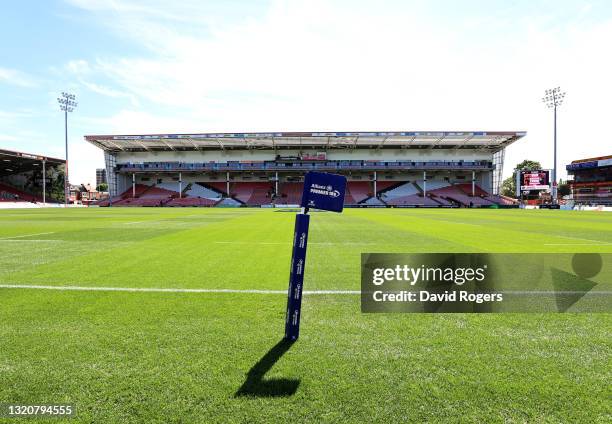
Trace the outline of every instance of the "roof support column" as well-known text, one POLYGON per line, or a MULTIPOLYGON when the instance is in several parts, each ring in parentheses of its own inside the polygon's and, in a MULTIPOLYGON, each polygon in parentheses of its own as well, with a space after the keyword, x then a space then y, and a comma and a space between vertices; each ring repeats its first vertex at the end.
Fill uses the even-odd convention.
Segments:
POLYGON ((230 174, 228 170, 226 173, 226 187, 227 197, 230 197, 230 174))
POLYGON ((179 172, 179 198, 182 198, 182 174, 183 173, 179 172))
POLYGON ((377 196, 377 171, 374 171, 373 178, 373 184, 374 198, 378 197, 377 196))
POLYGON ((135 173, 132 173, 132 197, 135 198, 136 189, 135 187, 136 181, 135 177, 135 173))
POLYGON ((42 180, 43 190, 42 195, 43 201, 43 205, 46 205, 46 161, 44 158, 42 161, 42 180))
POLYGON ((279 193, 279 182, 278 171, 276 171, 275 174, 275 197, 278 197, 279 193))
POLYGON ((472 197, 476 196, 475 195, 475 171, 472 171, 472 197))
POLYGON ((423 171, 423 197, 426 197, 427 187, 427 175, 426 171, 423 171))

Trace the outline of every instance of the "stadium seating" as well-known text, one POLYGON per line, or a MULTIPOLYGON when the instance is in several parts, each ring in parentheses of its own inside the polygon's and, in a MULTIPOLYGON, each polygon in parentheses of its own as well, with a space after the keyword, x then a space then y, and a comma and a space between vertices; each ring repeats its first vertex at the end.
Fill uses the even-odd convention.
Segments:
POLYGON ((455 186, 447 185, 447 186, 430 190, 427 190, 427 194, 435 198, 439 198, 452 201, 464 206, 468 206, 471 204, 475 206, 489 206, 495 203, 491 201, 477 196, 472 197, 466 194, 455 186))
MULTIPOLYGON (((280 195, 274 198, 274 185, 270 182, 258 182, 245 181, 241 182, 232 182, 230 186, 231 197, 224 197, 226 182, 213 182, 187 183, 182 199, 177 191, 171 190, 176 184, 168 183, 149 186, 140 184, 136 184, 136 197, 132 197, 132 187, 128 188, 119 198, 113 200, 113 206, 213 206, 220 205, 237 206, 241 205, 254 206, 268 205, 273 203, 279 205, 296 205, 300 203, 304 184, 300 182, 286 182, 279 185, 280 195)), ((344 201, 345 205, 398 206, 467 206, 516 205, 513 199, 491 195, 476 184, 475 189, 476 196, 471 196, 471 183, 453 184, 445 180, 427 180, 427 189, 425 198, 421 186, 416 182, 383 181, 377 183, 378 197, 372 195, 373 186, 371 181, 348 181, 344 201)), ((98 202, 98 206, 108 206, 108 200, 98 202)))
POLYGON ((506 205, 508 206, 513 205, 517 205, 518 201, 515 199, 506 196, 500 195, 490 195, 484 198, 496 204, 501 205, 506 205))
POLYGON ((406 183, 401 184, 396 187, 390 189, 381 193, 381 199, 387 202, 397 198, 416 195, 422 193, 414 184, 409 182, 404 182, 406 183))
POLYGON ((372 190, 371 183, 367 181, 348 181, 347 184, 345 200, 345 204, 357 204, 365 200, 372 195, 372 190))
POLYGON ((385 205, 385 202, 384 202, 378 198, 372 196, 361 202, 362 204, 374 206, 385 205))
POLYGON ((156 197, 152 198, 130 198, 121 200, 113 204, 113 206, 129 206, 148 207, 163 206, 172 199, 169 198, 156 197))
POLYGON ((117 166, 125 172, 146 171, 179 172, 183 170, 194 171, 255 171, 260 170, 277 171, 296 170, 305 171, 314 170, 332 172, 347 169, 367 169, 382 170, 405 169, 448 169, 467 168, 488 169, 492 166, 490 161, 442 161, 438 160, 430 161, 387 161, 355 160, 325 161, 317 162, 296 160, 291 162, 265 161, 238 161, 216 162, 175 162, 122 163, 117 166))
POLYGON ((484 204, 477 199, 471 198, 472 191, 472 187, 471 183, 462 183, 460 184, 455 184, 455 187, 459 188, 463 192, 468 195, 474 204, 484 206, 493 204, 502 205, 513 205, 518 204, 516 200, 505 196, 495 195, 491 195, 486 191, 476 184, 474 188, 475 197, 486 200, 484 204))
POLYGON ((213 190, 202 185, 198 183, 191 183, 185 193, 189 197, 199 197, 209 199, 219 199, 222 197, 221 193, 213 190))
MULTIPOLYGON (((376 196, 372 193, 368 192, 368 197, 364 199, 359 201, 359 203, 366 205, 378 206, 387 204, 382 200, 384 192, 403 184, 405 182, 391 181, 377 181, 376 186, 376 196)), ((373 193, 374 187, 373 182, 368 182, 368 186, 372 188, 373 193)))
MULTIPOLYGON (((226 204, 235 205, 240 203, 232 199, 225 199, 222 203, 221 194, 211 188, 203 186, 202 183, 190 183, 185 186, 188 188, 182 198, 178 191, 168 190, 169 187, 178 188, 178 184, 167 183, 164 183, 151 186, 136 183, 135 190, 136 197, 133 197, 133 190, 131 186, 123 193, 119 196, 112 199, 112 206, 146 206, 144 207, 163 206, 177 207, 186 206, 199 206, 208 207, 215 206, 221 203, 226 204), (213 196, 210 198, 203 196, 213 196)), ((97 203, 98 206, 105 207, 110 206, 108 198, 97 203)))
POLYGON ((130 187, 119 196, 121 199, 125 199, 133 197, 138 197, 143 193, 150 188, 150 186, 141 184, 135 184, 135 190, 130 186, 130 187), (135 196, 133 195, 133 191, 135 191, 135 196))
POLYGON ((403 182, 397 181, 377 181, 376 185, 377 193, 378 194, 382 193, 389 189, 399 185, 403 184, 403 182))
POLYGON ((232 197, 249 206, 256 206, 264 204, 268 204, 272 202, 272 194, 274 191, 272 184, 268 182, 236 182, 232 188, 232 197))
POLYGON ((217 204, 217 205, 222 206, 227 206, 236 207, 241 205, 241 203, 235 199, 229 198, 225 197, 227 198, 222 198, 217 204))
MULTIPOLYGON (((168 182, 155 184, 155 187, 163 189, 170 191, 177 192, 178 194, 179 189, 179 185, 178 181, 174 182, 168 182)), ((182 189, 186 189, 186 184, 184 183, 183 182, 182 189)))
POLYGON ((166 188, 161 188, 157 186, 152 186, 142 192, 138 197, 141 199, 166 199, 172 197, 178 197, 180 192, 164 189, 166 188))
MULTIPOLYGON (((173 198, 175 197, 179 197, 179 193, 177 192, 154 186, 149 186, 141 184, 136 184, 134 188, 130 187, 119 196, 117 198, 113 198, 112 205, 115 206, 163 206, 173 198)), ((98 206, 109 206, 109 200, 104 200, 97 203, 98 206)))
POLYGON ((432 179, 426 181, 426 184, 422 181, 418 183, 418 185, 421 190, 426 189, 426 192, 429 193, 434 190, 440 189, 451 186, 449 182, 441 180, 436 180, 432 179))
MULTIPOLYGON (((225 182, 205 182, 207 183, 198 182, 198 184, 217 192, 224 196, 227 196, 227 183, 225 182)), ((231 190, 231 185, 233 184, 230 184, 230 192, 231 190)))
POLYGON ((214 200, 205 198, 193 197, 185 197, 183 198, 174 198, 167 202, 164 206, 175 207, 211 207, 216 205, 220 200, 214 200))
POLYGON ((42 198, 35 196, 13 187, 3 183, 0 183, 0 201, 5 201, 14 202, 18 201, 31 202, 42 202, 42 198))
POLYGON ((345 191, 344 204, 345 205, 357 205, 358 203, 353 197, 349 191, 345 191))
POLYGON ((385 201, 388 205, 395 206, 439 206, 443 203, 437 201, 429 197, 423 197, 422 194, 410 194, 412 195, 401 196, 395 197, 391 199, 385 201))
MULTIPOLYGON (((458 184, 453 185, 464 193, 470 196, 472 195, 472 184, 470 183, 462 183, 458 184)), ((474 195, 477 196, 489 196, 489 193, 488 193, 476 184, 475 183, 474 190, 474 195)))
POLYGON ((275 201, 275 203, 280 204, 300 204, 303 190, 303 183, 282 183, 280 187, 280 191, 281 195, 275 201))

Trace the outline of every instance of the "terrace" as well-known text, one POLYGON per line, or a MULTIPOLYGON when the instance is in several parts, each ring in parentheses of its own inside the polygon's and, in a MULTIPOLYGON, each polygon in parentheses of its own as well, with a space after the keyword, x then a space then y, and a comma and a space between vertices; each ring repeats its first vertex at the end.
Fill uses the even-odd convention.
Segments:
POLYGON ((121 173, 166 172, 214 172, 237 171, 297 171, 304 172, 313 170, 322 171, 360 170, 367 171, 410 170, 489 170, 493 168, 492 162, 488 161, 383 161, 357 160, 343 160, 341 161, 306 161, 286 162, 266 161, 256 162, 252 161, 202 162, 195 163, 185 162, 150 162, 117 164, 117 170, 121 173))

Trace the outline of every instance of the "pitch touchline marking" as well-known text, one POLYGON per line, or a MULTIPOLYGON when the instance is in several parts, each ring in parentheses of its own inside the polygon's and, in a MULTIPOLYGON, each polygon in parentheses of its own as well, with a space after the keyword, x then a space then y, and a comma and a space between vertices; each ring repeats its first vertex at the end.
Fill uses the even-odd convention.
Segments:
POLYGON ((549 246, 601 246, 612 245, 612 243, 599 242, 597 243, 546 243, 542 245, 549 246))
POLYGON ((252 244, 271 245, 287 245, 287 242, 269 242, 249 241, 215 241, 215 243, 220 244, 252 244))
POLYGON ((564 236, 558 235, 556 237, 571 239, 577 240, 581 240, 588 241, 594 243, 598 243, 607 244, 605 241, 588 239, 584 238, 568 236, 564 236))
POLYGON ((53 243, 57 243, 66 242, 66 240, 45 239, 0 239, 0 242, 20 242, 24 243, 29 242, 38 242, 53 243))
MULTIPOLYGON (((240 289, 192 289, 170 288, 140 288, 118 287, 96 287, 74 286, 60 286, 38 285, 6 284, 0 284, 0 288, 53 290, 68 291, 105 291, 128 292, 158 292, 181 293, 228 293, 251 294, 287 294, 287 290, 240 289)), ((327 294, 360 294, 360 291, 342 290, 307 290, 302 293, 312 295, 327 294)))
MULTIPOLYGON (((216 241, 213 243, 224 244, 253 244, 274 245, 286 245, 286 242, 269 242, 247 241, 216 241)), ((325 245, 376 245, 380 243, 358 242, 311 242, 308 244, 325 245)))
MULTIPOLYGON (((274 294, 276 295, 287 294, 286 290, 245 289, 194 289, 172 288, 140 288, 118 287, 97 287, 75 286, 24 285, 22 284, 0 284, 0 288, 17 289, 30 289, 47 290, 70 291, 99 291, 122 292, 150 292, 173 293, 221 293, 244 294, 274 294)), ((612 295, 612 291, 540 291, 513 291, 500 291, 496 293, 520 295, 582 294, 589 295, 612 295)), ((352 295, 361 294, 361 291, 355 290, 304 290, 303 295, 323 295, 327 294, 336 295, 352 295)))
POLYGON ((41 233, 35 233, 22 235, 9 237, 0 238, 0 240, 10 240, 14 239, 19 238, 34 236, 52 234, 56 233, 54 232, 43 232, 41 233))
POLYGON ((495 293, 497 293, 516 295, 570 295, 582 294, 589 295, 612 295, 612 291, 598 291, 594 290, 588 291, 553 291, 555 290, 548 291, 542 290, 540 291, 537 290, 533 291, 499 291, 495 293))

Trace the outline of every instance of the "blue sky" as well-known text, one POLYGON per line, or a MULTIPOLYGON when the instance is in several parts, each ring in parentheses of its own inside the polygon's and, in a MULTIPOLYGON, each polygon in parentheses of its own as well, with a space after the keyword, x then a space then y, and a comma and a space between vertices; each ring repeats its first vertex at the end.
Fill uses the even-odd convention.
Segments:
POLYGON ((55 99, 62 90, 76 93, 79 105, 70 118, 71 182, 93 182, 95 168, 103 165, 103 153, 83 141, 84 134, 284 130, 527 130, 528 137, 507 150, 506 174, 522 158, 539 159, 546 167, 552 166, 552 115, 540 102, 544 90, 558 85, 569 91, 559 117, 559 166, 573 159, 611 153, 607 127, 612 69, 609 41, 612 37, 612 3, 605 1, 249 1, 74 0, 58 1, 27 0, 3 3, 0 52, 0 147, 63 157, 63 120, 55 99))

